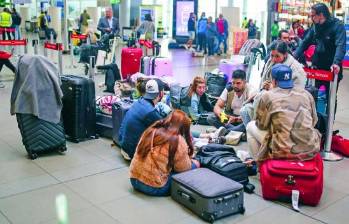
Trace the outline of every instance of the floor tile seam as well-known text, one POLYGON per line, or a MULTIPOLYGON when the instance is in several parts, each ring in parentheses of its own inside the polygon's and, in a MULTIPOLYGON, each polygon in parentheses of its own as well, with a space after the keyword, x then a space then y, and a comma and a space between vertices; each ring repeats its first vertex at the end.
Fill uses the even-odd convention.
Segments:
POLYGON ((343 197, 331 203, 330 203, 322 208, 318 211, 316 211, 316 212, 311 215, 314 216, 315 216, 322 212, 324 210, 341 201, 348 197, 349 197, 349 194, 345 194, 343 197))
MULTIPOLYGON (((323 221, 313 217, 312 216, 316 215, 314 214, 311 216, 312 215, 307 215, 307 214, 301 211, 297 212, 302 215, 312 219, 318 221, 322 223, 327 224, 327 223, 323 221)), ((268 201, 275 205, 278 205, 293 211, 295 212, 297 211, 295 211, 291 208, 288 206, 278 202, 279 201, 268 201)), ((256 193, 252 193, 255 195, 263 199, 264 200, 265 200, 262 196, 256 193)), ((323 210, 322 208, 320 211, 323 210)), ((344 199, 346 197, 345 195, 344 199)), ((341 200, 344 198, 340 199, 341 200)))
POLYGON ((12 221, 5 215, 7 214, 2 213, 4 212, 0 210, 0 214, 4 217, 5 217, 6 221, 7 221, 11 224, 12 224, 12 221))
MULTIPOLYGON (((53 176, 51 176, 48 172, 48 175, 55 179, 57 182, 58 183, 51 184, 44 186, 29 190, 18 193, 12 194, 2 197, 0 197, 0 201, 1 200, 16 196, 31 192, 33 192, 37 190, 41 190, 44 189, 58 185, 63 184, 64 186, 68 186, 65 184, 72 181, 75 181, 84 178, 89 177, 100 174, 109 172, 120 169, 124 168, 123 166, 122 168, 118 168, 112 169, 105 171, 82 177, 77 178, 70 180, 65 181, 61 181, 53 176)), ((72 189, 70 188, 69 188, 70 190, 72 189)), ((74 193, 76 193, 75 190, 74 193)), ((79 196, 81 196, 80 193, 79 196)))

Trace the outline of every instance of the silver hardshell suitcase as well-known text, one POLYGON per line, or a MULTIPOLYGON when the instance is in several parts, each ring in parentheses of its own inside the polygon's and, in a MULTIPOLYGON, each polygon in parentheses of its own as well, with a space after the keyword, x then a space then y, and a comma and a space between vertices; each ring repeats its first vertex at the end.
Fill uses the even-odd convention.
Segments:
POLYGON ((204 220, 209 222, 213 222, 217 219, 238 213, 244 214, 245 210, 244 206, 243 191, 243 185, 230 179, 220 175, 206 168, 199 168, 172 176, 171 196, 174 200, 188 208, 204 220))

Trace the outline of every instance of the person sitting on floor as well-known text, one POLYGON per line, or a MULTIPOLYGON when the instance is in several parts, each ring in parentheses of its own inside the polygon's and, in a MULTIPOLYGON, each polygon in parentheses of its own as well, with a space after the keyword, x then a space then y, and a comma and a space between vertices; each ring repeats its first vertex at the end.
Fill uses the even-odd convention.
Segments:
POLYGON ((163 118, 162 113, 155 107, 161 100, 164 95, 164 89, 163 85, 161 81, 152 79, 146 83, 146 94, 133 104, 126 114, 121 124, 119 132, 119 140, 121 147, 121 152, 123 156, 126 160, 131 160, 134 154, 137 145, 141 136, 145 130, 155 122, 163 118))
POLYGON ((236 131, 245 132, 245 127, 242 121, 240 114, 240 110, 246 100, 253 96, 255 91, 253 89, 250 85, 246 83, 246 73, 242 70, 235 70, 232 75, 232 85, 228 88, 224 89, 216 104, 214 108, 214 114, 208 116, 207 120, 209 124, 217 128, 224 127, 230 131, 236 131), (224 119, 225 115, 227 119, 224 119))
POLYGON ((270 89, 272 76, 271 74, 272 66, 276 64, 283 64, 290 67, 293 75, 292 78, 295 87, 304 89, 306 81, 306 74, 304 70, 302 65, 296 60, 293 57, 288 51, 288 47, 287 42, 280 40, 276 40, 271 44, 270 48, 271 52, 270 54, 270 58, 264 67, 262 73, 262 77, 260 85, 260 92, 254 95, 246 101, 244 106, 241 109, 240 113, 244 123, 246 127, 250 121, 255 119, 255 111, 259 101, 261 95, 264 91, 268 91, 270 89))
MULTIPOLYGON (((213 107, 211 103, 209 101, 207 96, 205 92, 206 90, 206 83, 204 78, 198 76, 196 77, 195 77, 192 83, 186 90, 185 96, 181 97, 181 110, 182 110, 187 113, 188 116, 195 122, 200 122, 200 121, 203 116, 203 114, 206 114, 213 111, 213 107)), ((201 124, 206 125, 206 120, 205 122, 201 124)))
POLYGON ((317 122, 317 117, 315 104, 313 96, 303 88, 294 87, 294 82, 292 78, 293 70, 289 67, 282 64, 277 64, 272 67, 272 89, 263 93, 260 99, 256 112, 256 120, 250 122, 247 126, 247 140, 250 153, 255 161, 261 161, 267 159, 282 159, 303 160, 312 159, 320 149, 320 142, 321 136, 317 129, 314 128, 317 122))
POLYGON ((133 188, 148 195, 155 196, 168 196, 170 192, 171 178, 171 174, 182 172, 199 167, 200 163, 192 158, 194 150, 191 138, 190 129, 191 122, 188 116, 183 111, 175 110, 165 119, 156 122, 143 133, 138 145, 133 159, 130 166, 130 180, 133 188))

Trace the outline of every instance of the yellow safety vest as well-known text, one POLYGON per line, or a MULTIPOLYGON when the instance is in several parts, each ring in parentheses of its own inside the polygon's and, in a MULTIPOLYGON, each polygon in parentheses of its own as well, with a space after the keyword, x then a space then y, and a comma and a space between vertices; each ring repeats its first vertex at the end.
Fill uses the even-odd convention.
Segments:
POLYGON ((6 12, 2 12, 1 14, 0 12, 0 27, 11 27, 12 23, 12 21, 11 14, 10 14, 6 12))

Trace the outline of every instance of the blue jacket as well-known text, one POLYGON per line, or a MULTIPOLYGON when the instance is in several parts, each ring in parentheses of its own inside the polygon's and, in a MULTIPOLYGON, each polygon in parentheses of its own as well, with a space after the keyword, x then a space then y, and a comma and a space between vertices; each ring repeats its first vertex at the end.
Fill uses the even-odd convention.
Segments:
POLYGON ((217 34, 217 29, 216 24, 212 22, 213 23, 207 24, 206 37, 209 38, 215 38, 213 37, 217 36, 218 32, 217 34))
MULTIPOLYGON (((101 19, 100 17, 97 28, 100 32, 101 30, 102 37, 105 33, 109 33, 105 30, 110 27, 109 26, 108 19, 106 17, 102 17, 101 19)), ((112 26, 111 33, 116 35, 118 34, 120 29, 119 28, 119 22, 117 18, 113 17, 112 18, 112 26)))
POLYGON ((126 114, 121 124, 119 132, 119 141, 122 148, 128 155, 132 158, 135 152, 138 143, 143 132, 155 122, 163 118, 162 117, 159 112, 155 108, 151 101, 146 100, 142 98, 133 104, 126 114))
POLYGON ((200 18, 199 22, 198 20, 198 25, 197 30, 198 28, 198 33, 206 33, 207 27, 207 19, 205 18, 200 18))

